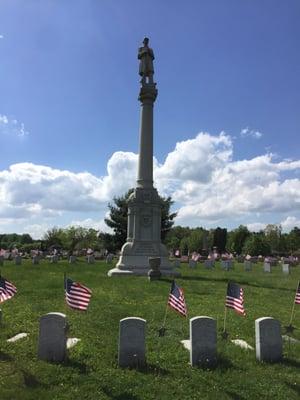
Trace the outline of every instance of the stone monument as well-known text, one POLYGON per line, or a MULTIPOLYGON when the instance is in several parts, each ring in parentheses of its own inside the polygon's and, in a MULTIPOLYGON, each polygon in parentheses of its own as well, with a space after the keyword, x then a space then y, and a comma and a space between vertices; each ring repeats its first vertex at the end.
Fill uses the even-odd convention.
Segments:
POLYGON ((153 105, 157 96, 157 89, 153 79, 154 70, 153 66, 154 54, 152 49, 148 47, 149 38, 145 38, 143 42, 143 46, 139 48, 138 57, 140 61, 139 72, 141 79, 140 83, 141 85, 138 99, 141 103, 140 136, 137 182, 137 186, 128 201, 128 214, 127 237, 126 242, 122 247, 120 256, 116 268, 112 269, 108 272, 108 276, 121 275, 147 275, 149 267, 148 261, 149 257, 158 257, 161 259, 160 268, 162 275, 168 275, 175 276, 180 274, 174 271, 168 257, 168 252, 165 246, 161 242, 161 214, 162 204, 157 191, 153 186, 153 105))

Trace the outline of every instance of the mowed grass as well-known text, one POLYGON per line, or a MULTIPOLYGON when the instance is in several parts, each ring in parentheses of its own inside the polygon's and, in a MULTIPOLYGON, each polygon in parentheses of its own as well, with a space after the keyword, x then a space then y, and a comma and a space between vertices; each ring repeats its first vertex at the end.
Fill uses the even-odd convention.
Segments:
MULTIPOLYGON (((223 340, 218 332, 218 366, 213 369, 192 368, 189 364, 189 354, 179 341, 189 337, 188 322, 170 309, 167 314, 167 331, 165 337, 158 337, 158 331, 163 321, 171 280, 167 279, 150 283, 146 277, 107 278, 107 272, 111 267, 100 261, 90 266, 82 260, 74 266, 62 261, 55 265, 43 261, 38 265, 32 265, 29 260, 20 267, 8 262, 1 268, 1 274, 17 286, 18 292, 14 298, 2 304, 3 320, 0 326, 0 399, 43 399, 112 399, 116 400, 161 399, 300 399, 300 344, 284 344, 284 359, 282 363, 270 364, 258 363, 255 358, 255 351, 243 350, 231 343, 230 339, 241 338, 255 348, 254 322, 256 318, 270 316, 280 320, 283 328, 288 325, 296 287, 300 274, 300 267, 294 267, 290 276, 283 276, 280 266, 274 268, 271 274, 263 273, 261 264, 255 264, 252 272, 244 272, 242 264, 235 264, 235 271, 223 272, 218 264, 215 270, 205 270, 201 264, 193 271, 186 264, 181 267, 182 276, 177 281, 184 289, 190 318, 202 315, 216 317, 219 331, 223 328, 224 304, 228 279, 241 284, 244 290, 247 317, 242 317, 229 309, 227 315, 227 329, 230 334, 229 340, 223 340), (79 337, 82 341, 68 352, 68 360, 62 364, 46 363, 37 359, 37 347, 40 316, 49 312, 61 312, 66 314, 70 325, 68 337, 79 337), (130 315, 147 319, 147 368, 140 370, 120 369, 117 365, 117 355, 119 320, 130 315), (64 303, 63 275, 66 270, 67 275, 91 288, 94 293, 87 313, 71 310, 64 303), (21 332, 27 332, 30 336, 15 343, 6 343, 7 339, 21 332)), ((300 307, 296 305, 294 323, 298 328, 292 336, 300 340, 300 307)))

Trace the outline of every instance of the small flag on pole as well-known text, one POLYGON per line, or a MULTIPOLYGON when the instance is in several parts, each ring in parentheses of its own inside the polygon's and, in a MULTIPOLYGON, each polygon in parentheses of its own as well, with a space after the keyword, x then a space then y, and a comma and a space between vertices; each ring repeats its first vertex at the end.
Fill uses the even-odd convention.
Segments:
POLYGON ((295 297, 294 303, 296 304, 300 304, 300 282, 299 280, 298 285, 295 297))
POLYGON ((183 289, 176 285, 175 281, 173 281, 171 287, 170 293, 169 294, 168 305, 176 311, 183 316, 187 317, 187 309, 184 296, 183 289))
POLYGON ((92 292, 90 289, 77 282, 72 281, 70 278, 66 278, 65 281, 65 289, 66 301, 69 306, 74 309, 83 310, 81 311, 86 311, 88 307, 92 292))
POLYGON ((244 308, 244 299, 243 290, 239 285, 235 283, 229 282, 227 288, 226 302, 225 305, 226 307, 234 309, 234 310, 243 315, 246 315, 244 308))
POLYGON ((15 294, 17 292, 17 288, 10 282, 3 277, 0 276, 0 303, 12 298, 15 294))

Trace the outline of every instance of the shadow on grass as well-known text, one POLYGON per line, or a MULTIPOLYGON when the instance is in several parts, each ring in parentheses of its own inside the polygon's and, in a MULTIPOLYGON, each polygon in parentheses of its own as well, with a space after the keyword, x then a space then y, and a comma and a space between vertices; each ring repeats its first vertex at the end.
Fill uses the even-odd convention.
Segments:
POLYGON ((300 369, 300 362, 296 360, 287 358, 285 358, 281 361, 281 365, 282 364, 289 367, 295 367, 300 369))
POLYGON ((136 396, 127 392, 122 393, 117 395, 113 394, 112 390, 107 387, 101 387, 101 389, 105 395, 107 395, 110 399, 115 400, 139 400, 139 397, 136 396))
POLYGON ((147 374, 152 374, 160 376, 165 376, 169 374, 169 371, 154 364, 150 364, 148 363, 143 367, 139 367, 137 370, 142 373, 147 374))
MULTIPOLYGON (((221 282, 228 283, 228 281, 233 280, 234 280, 232 277, 228 276, 228 278, 220 278, 218 279, 210 277, 205 277, 181 276, 180 279, 185 280, 206 281, 221 282)), ((257 284, 244 280, 238 279, 239 284, 244 285, 260 288, 271 289, 277 289, 290 292, 293 292, 293 290, 287 288, 277 287, 270 285, 263 285, 257 284)))
POLYGON ((296 383, 284 382, 287 387, 292 390, 296 392, 299 396, 300 398, 300 385, 296 383))
POLYGON ((225 393, 231 398, 229 399, 236 400, 244 400, 245 398, 234 392, 230 391, 225 391, 225 393))
POLYGON ((8 354, 1 351, 0 352, 0 361, 13 361, 13 358, 8 354))
POLYGON ((70 359, 66 359, 66 361, 64 361, 63 366, 66 367, 72 368, 77 370, 80 374, 87 374, 88 370, 87 364, 83 363, 70 359))
POLYGON ((48 386, 36 379, 36 377, 27 371, 23 370, 20 370, 23 376, 25 386, 29 388, 47 387, 45 386, 48 386))

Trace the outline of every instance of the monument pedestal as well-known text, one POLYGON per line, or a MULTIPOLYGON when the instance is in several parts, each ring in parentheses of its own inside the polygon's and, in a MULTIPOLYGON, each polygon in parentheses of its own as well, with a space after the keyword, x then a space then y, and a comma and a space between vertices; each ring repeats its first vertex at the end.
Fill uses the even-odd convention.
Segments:
POLYGON ((149 257, 160 257, 160 270, 162 275, 175 276, 179 275, 178 271, 174 271, 169 259, 169 255, 167 249, 161 242, 161 202, 156 189, 152 188, 136 188, 130 197, 128 203, 128 212, 127 241, 122 247, 120 257, 116 267, 108 272, 108 276, 121 275, 147 275, 149 270, 149 257))

